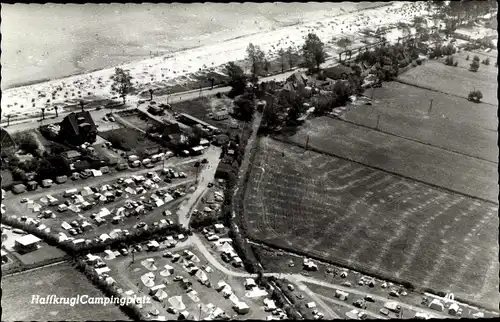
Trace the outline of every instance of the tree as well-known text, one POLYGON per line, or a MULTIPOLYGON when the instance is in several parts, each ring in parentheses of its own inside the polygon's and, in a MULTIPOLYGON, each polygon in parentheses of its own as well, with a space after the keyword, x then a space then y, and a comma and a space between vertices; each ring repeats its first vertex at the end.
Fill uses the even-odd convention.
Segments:
POLYGON ((473 61, 475 61, 479 62, 480 60, 479 56, 475 55, 473 58, 473 61))
POLYGON ((487 58, 481 62, 485 65, 489 65, 490 64, 490 60, 491 59, 487 58))
POLYGON ((84 112, 84 103, 82 99, 79 103, 81 108, 81 111, 84 112))
POLYGON ((128 70, 124 70, 120 68, 115 68, 115 74, 110 77, 113 82, 111 86, 111 89, 119 94, 123 99, 123 103, 124 105, 126 100, 126 96, 133 90, 132 77, 128 70))
POLYGON ((148 91, 150 94, 150 99, 152 102, 153 98, 153 94, 154 90, 153 89, 149 89, 148 91))
POLYGON ((478 68, 479 68, 479 64, 478 61, 474 60, 470 65, 469 71, 476 72, 477 72, 478 68))
POLYGON ((478 90, 473 90, 475 91, 471 91, 468 95, 468 100, 476 103, 480 103, 480 101, 483 97, 482 93, 478 90))
POLYGON ((321 63, 325 62, 326 56, 323 43, 315 33, 309 33, 304 44, 302 49, 305 62, 309 69, 313 70, 315 66, 318 71, 321 63))
POLYGON ((290 69, 293 68, 294 64, 295 64, 295 60, 296 50, 291 46, 289 46, 286 51, 286 53, 288 61, 289 67, 290 69))
POLYGON ((45 108, 41 108, 42 116, 42 120, 46 119, 45 118, 45 108))
MULTIPOLYGON (((336 42, 336 45, 341 48, 345 51, 351 46, 352 42, 348 37, 344 37, 340 39, 336 42)), ((339 52, 339 60, 341 60, 341 55, 339 52)))
POLYGON ((229 62, 225 68, 228 76, 230 80, 229 84, 232 88, 228 95, 231 99, 239 95, 243 94, 246 86, 246 78, 242 69, 237 65, 233 62, 229 62))
POLYGON ((265 57, 264 53, 260 48, 259 46, 256 46, 251 43, 250 43, 247 48, 247 59, 250 63, 251 65, 251 69, 254 80, 254 81, 257 80, 260 69, 265 57))
POLYGON ((58 116, 58 106, 56 105, 55 104, 54 108, 56 115, 56 119, 58 116))
POLYGON ((283 74, 284 71, 285 64, 286 58, 286 53, 283 48, 280 48, 278 51, 278 55, 281 66, 281 70, 283 74))
POLYGON ((213 89, 215 81, 215 78, 211 76, 211 77, 208 78, 209 81, 211 85, 211 89, 213 89))
POLYGON ((18 144, 19 148, 27 152, 32 154, 36 154, 36 150, 38 149, 38 144, 35 138, 32 134, 20 134, 15 137, 14 141, 18 144))

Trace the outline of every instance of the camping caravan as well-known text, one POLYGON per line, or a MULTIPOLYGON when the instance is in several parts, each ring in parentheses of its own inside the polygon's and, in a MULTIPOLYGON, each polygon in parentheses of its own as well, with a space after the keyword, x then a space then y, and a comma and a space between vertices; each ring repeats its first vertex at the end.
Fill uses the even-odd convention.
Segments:
POLYGON ((233 306, 233 309, 239 314, 247 314, 250 310, 249 306, 244 302, 239 302, 233 306))
POLYGON ((78 190, 79 189, 74 188, 72 189, 66 190, 63 195, 63 197, 67 198, 68 197, 72 196, 73 194, 77 194, 78 190))

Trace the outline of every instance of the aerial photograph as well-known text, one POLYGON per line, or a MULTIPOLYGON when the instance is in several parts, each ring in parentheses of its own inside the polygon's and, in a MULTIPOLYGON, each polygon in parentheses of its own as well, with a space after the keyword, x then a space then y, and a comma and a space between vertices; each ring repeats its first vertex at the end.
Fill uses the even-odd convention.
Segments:
POLYGON ((71 4, 1 3, 1 321, 84 321, 416 319, 500 319, 499 243, 498 54, 497 0, 457 1, 149 3, 103 3, 71 4))

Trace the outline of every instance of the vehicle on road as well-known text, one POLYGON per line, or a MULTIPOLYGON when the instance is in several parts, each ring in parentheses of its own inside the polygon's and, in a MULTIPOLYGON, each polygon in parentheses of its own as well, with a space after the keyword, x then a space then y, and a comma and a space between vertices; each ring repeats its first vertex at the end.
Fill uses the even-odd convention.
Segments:
POLYGON ((28 198, 22 198, 20 201, 20 203, 24 203, 28 202, 28 198))

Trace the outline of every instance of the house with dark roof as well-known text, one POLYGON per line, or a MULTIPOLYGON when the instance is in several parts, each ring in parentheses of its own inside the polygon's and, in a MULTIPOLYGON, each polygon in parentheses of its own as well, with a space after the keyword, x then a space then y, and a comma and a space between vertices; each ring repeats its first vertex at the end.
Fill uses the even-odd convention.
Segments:
POLYGON ((3 128, 0 127, 0 147, 1 147, 3 151, 10 149, 15 149, 16 145, 10 134, 3 128))
POLYGON ((97 135, 97 128, 92 118, 91 114, 87 110, 82 112, 72 113, 66 116, 60 124, 59 138, 63 141, 68 142, 72 144, 79 145, 88 142, 92 143, 95 142, 97 135))
POLYGON ((349 67, 344 66, 340 65, 341 66, 336 66, 324 69, 323 74, 328 78, 329 78, 333 80, 343 79, 347 79, 349 75, 354 74, 354 71, 349 67))

